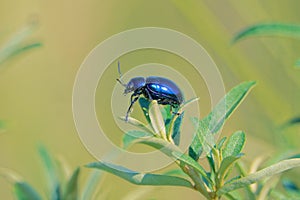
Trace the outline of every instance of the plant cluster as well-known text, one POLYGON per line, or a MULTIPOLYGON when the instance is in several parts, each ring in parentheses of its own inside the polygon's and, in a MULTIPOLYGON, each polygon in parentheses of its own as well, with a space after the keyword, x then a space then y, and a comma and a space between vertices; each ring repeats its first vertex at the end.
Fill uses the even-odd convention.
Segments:
MULTIPOLYGON (((238 194, 232 192, 240 188, 248 188, 252 184, 286 170, 295 167, 300 166, 300 159, 293 159, 285 160, 251 174, 241 173, 234 177, 230 176, 235 163, 243 156, 242 150, 245 143, 245 133, 242 131, 238 131, 232 134, 229 138, 223 137, 219 141, 215 141, 215 136, 221 129, 225 122, 228 118, 244 99, 256 82, 244 82, 230 90, 224 97, 205 118, 199 119, 194 117, 191 120, 195 126, 195 136, 190 145, 188 152, 183 152, 178 146, 180 139, 180 128, 183 115, 172 115, 168 106, 160 107, 156 101, 149 102, 145 99, 141 98, 139 102, 147 122, 152 126, 148 126, 137 119, 129 117, 129 123, 139 129, 130 131, 123 135, 123 143, 125 148, 135 143, 140 143, 148 145, 160 151, 166 155, 172 158, 184 174, 180 173, 171 175, 167 173, 160 174, 144 173, 133 171, 124 167, 104 162, 97 162, 88 164, 87 167, 100 169, 106 171, 122 178, 134 184, 141 185, 153 185, 160 186, 164 185, 186 187, 199 191, 202 195, 208 199, 220 199, 223 195, 230 199, 235 199, 238 194), (205 157, 209 164, 209 170, 207 170, 198 162, 201 156, 205 157)), ((193 99, 186 102, 179 108, 177 112, 182 113, 185 106, 198 99, 193 99)), ((183 132, 182 137, 185 137, 183 132)), ((253 197, 256 194, 252 193, 253 197)))

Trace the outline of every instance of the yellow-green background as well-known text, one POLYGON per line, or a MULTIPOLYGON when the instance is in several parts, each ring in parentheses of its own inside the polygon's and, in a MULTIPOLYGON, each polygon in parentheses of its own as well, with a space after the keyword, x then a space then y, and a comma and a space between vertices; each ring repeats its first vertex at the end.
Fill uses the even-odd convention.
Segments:
MULTIPOLYGON (((258 84, 246 100, 228 122, 224 130, 224 135, 240 129, 245 131, 248 139, 245 151, 247 161, 263 154, 272 155, 299 147, 299 128, 291 128, 286 131, 287 140, 283 145, 281 133, 275 129, 290 118, 300 114, 299 100, 300 72, 292 66, 300 56, 300 43, 297 39, 277 38, 253 38, 242 41, 232 46, 230 41, 237 32, 250 25, 261 22, 271 22, 300 23, 299 1, 262 1, 256 0, 238 1, 162 0, 144 1, 138 0, 118 1, 114 0, 110 1, 50 1, 40 0, 14 1, 2 0, 0 4, 0 45, 4 44, 12 35, 23 27, 33 18, 39 22, 38 29, 30 38, 43 43, 43 47, 26 52, 2 64, 0 71, 0 118, 6 121, 6 131, 0 134, 0 167, 13 169, 40 190, 45 191, 43 172, 36 148, 38 143, 44 143, 53 154, 66 158, 72 169, 95 160, 81 144, 74 125, 72 115, 72 89, 77 70, 85 57, 96 45, 112 35, 131 28, 153 26, 173 29, 190 36, 203 45, 216 63, 222 75, 227 90, 243 81, 250 80, 257 80, 258 84)), ((181 199, 185 198, 196 199, 200 198, 198 193, 182 188, 164 187, 155 189, 144 195, 143 199, 153 198, 158 199, 181 199)), ((109 199, 118 199, 133 190, 140 188, 110 175, 106 175, 102 184, 103 190, 107 192, 109 199)), ((12 199, 11 186, 5 179, 0 179, 0 199, 12 199)), ((151 61, 151 56, 138 58, 132 57, 124 58, 124 64, 133 66, 151 61)), ((153 53, 157 60, 168 60, 167 64, 172 65, 172 60, 163 58, 153 53)), ((112 82, 117 74, 115 70, 110 70, 112 82)), ((83 169, 82 182, 88 173, 89 169, 83 169)), ((203 95, 204 103, 209 108, 208 98, 203 95)), ((201 86, 194 86, 200 90, 196 93, 201 96, 201 86)), ((178 60, 174 59, 173 65, 178 65, 178 60)), ((203 104, 205 114, 209 111, 203 104)), ((112 134, 117 129, 112 127, 112 134)), ((119 133, 114 137, 120 137, 119 133)))

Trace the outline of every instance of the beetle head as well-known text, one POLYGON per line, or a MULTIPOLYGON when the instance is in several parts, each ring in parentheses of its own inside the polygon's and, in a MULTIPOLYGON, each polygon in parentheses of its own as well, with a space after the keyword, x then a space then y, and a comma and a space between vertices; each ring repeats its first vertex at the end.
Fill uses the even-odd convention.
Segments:
POLYGON ((119 78, 116 79, 121 85, 125 87, 124 94, 125 95, 138 89, 144 86, 145 86, 146 83, 145 78, 141 77, 137 77, 133 78, 126 84, 121 81, 122 74, 121 71, 120 66, 120 62, 118 62, 118 68, 119 78))
POLYGON ((127 84, 125 88, 124 93, 125 95, 138 89, 144 86, 145 86, 146 82, 145 83, 145 78, 143 77, 134 77, 136 78, 132 78, 127 84))

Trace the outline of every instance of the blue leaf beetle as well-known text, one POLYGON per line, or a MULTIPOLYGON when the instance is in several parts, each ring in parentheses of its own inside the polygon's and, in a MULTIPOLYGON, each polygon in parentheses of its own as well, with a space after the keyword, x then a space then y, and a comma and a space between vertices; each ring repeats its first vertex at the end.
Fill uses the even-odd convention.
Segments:
MULTIPOLYGON (((120 64, 118 61, 118 68, 119 78, 116 79, 121 85, 125 87, 124 94, 125 95, 132 92, 134 93, 131 96, 130 105, 128 109, 125 118, 126 123, 127 121, 133 105, 139 98, 142 94, 146 99, 150 100, 157 100, 158 104, 165 105, 169 105, 173 108, 177 108, 183 103, 184 99, 183 94, 177 85, 172 81, 166 78, 155 76, 145 77, 147 78, 141 77, 137 77, 133 78, 126 84, 121 81, 122 73, 121 75, 120 64)), ((179 113, 174 113, 177 114, 179 113)))

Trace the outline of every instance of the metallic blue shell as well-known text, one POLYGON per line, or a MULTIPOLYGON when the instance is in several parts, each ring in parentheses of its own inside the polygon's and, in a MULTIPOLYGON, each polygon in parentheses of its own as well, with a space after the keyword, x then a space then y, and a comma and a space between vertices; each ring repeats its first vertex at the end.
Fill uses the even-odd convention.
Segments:
POLYGON ((146 78, 146 87, 149 91, 153 99, 158 100, 158 103, 165 104, 174 104, 172 105, 181 104, 184 100, 183 95, 181 91, 177 85, 172 81, 166 78, 160 77, 152 76, 146 78))

